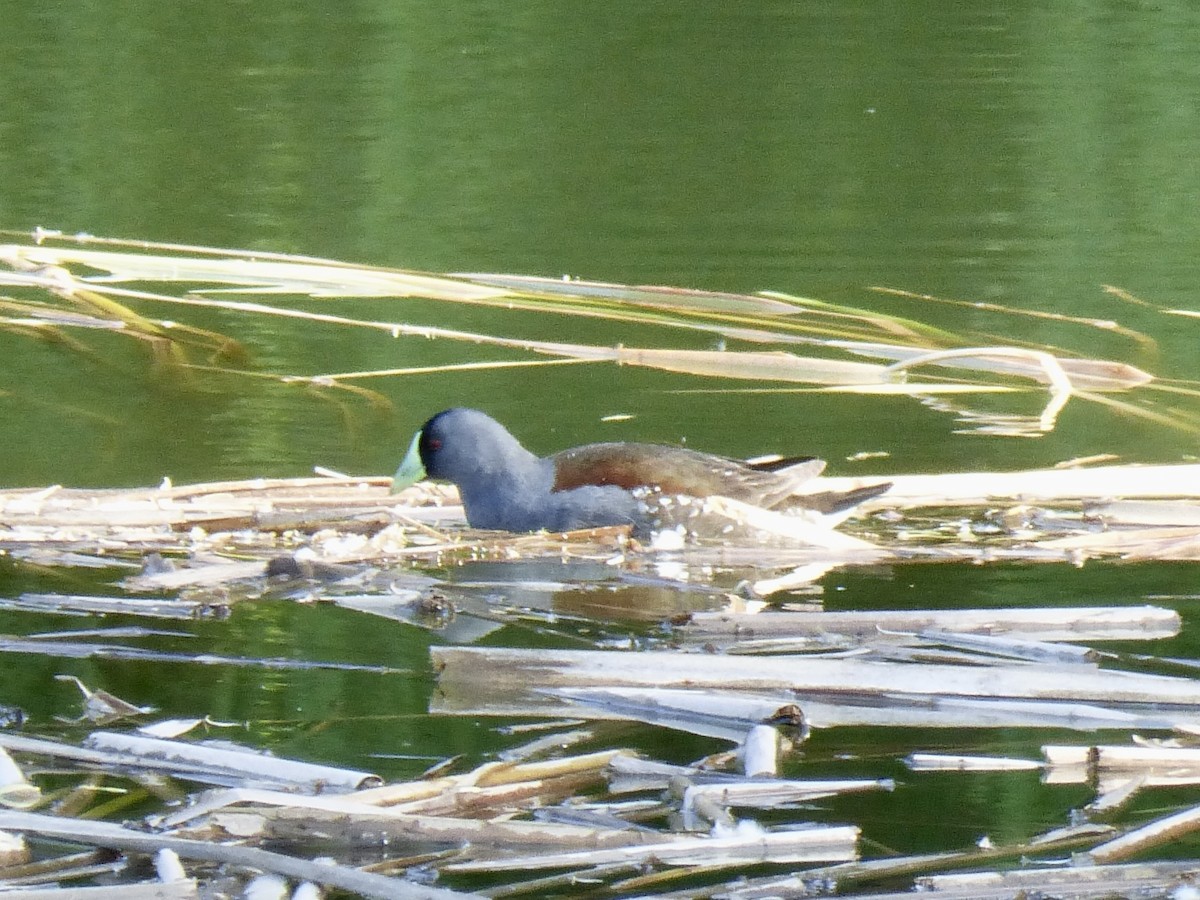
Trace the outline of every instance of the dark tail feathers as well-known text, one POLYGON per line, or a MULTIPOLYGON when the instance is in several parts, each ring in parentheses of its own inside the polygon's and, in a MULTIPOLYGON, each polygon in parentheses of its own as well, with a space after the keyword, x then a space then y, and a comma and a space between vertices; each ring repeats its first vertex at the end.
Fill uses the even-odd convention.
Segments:
POLYGON ((825 514, 842 512, 885 493, 892 487, 892 481, 857 488, 843 492, 832 491, 794 496, 793 504, 825 514))

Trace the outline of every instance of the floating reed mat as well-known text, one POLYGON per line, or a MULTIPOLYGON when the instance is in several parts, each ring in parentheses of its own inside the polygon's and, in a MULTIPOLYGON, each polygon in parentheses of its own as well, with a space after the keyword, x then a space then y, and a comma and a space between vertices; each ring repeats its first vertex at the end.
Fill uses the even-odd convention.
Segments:
MULTIPOLYGON (((843 896, 911 898, 912 890, 879 895, 860 892, 873 883, 915 878, 916 887, 967 900, 1040 893, 1055 897, 1161 896, 1200 872, 1197 860, 1116 864, 1136 853, 1167 846, 1200 828, 1200 809, 1184 809, 1126 828, 1094 821, 1053 828, 1016 844, 975 846, 936 853, 859 860, 860 826, 817 819, 827 815, 813 801, 845 794, 896 790, 892 779, 783 779, 772 773, 753 775, 746 735, 741 773, 714 757, 692 766, 663 763, 618 748, 544 760, 545 736, 510 751, 513 757, 452 774, 447 765, 416 780, 385 784, 355 771, 316 772, 311 764, 263 756, 258 766, 231 763, 229 753, 254 756, 248 750, 95 732, 85 748, 45 740, 5 738, 20 762, 51 758, 59 778, 101 766, 141 775, 173 773, 176 791, 142 819, 119 824, 68 814, 25 811, 37 799, 17 764, 8 765, 21 809, 0 809, 0 836, 13 836, 13 858, 0 861, 0 886, 25 890, 38 883, 49 900, 116 896, 110 888, 48 887, 84 878, 120 879, 125 897, 192 898, 220 892, 245 896, 285 896, 289 880, 387 900, 438 900, 461 896, 453 888, 485 885, 484 897, 569 895, 583 882, 606 896, 781 898, 836 892, 843 896), (153 854, 158 881, 128 881, 149 875, 137 858, 153 854), (1037 858, 1039 862, 1021 871, 979 870, 1037 858), (187 783, 230 785, 182 796, 187 783), (112 850, 61 853, 62 844, 112 850), (264 772, 280 776, 274 788, 261 786, 264 772), (757 810, 769 811, 770 825, 752 818, 757 810)), ((1138 777, 1162 766, 1194 765, 1194 750, 1083 745, 1043 747, 1046 771, 1081 767, 1085 759, 1138 777)), ((953 768, 966 771, 1013 761, 957 758, 953 768)), ((293 897, 313 897, 312 885, 300 885, 293 897)), ((1080 815, 1100 815, 1100 798, 1080 815)))
POLYGON ((440 683, 430 710, 450 714, 551 715, 587 714, 602 718, 631 718, 654 722, 696 719, 690 730, 725 735, 796 706, 809 725, 820 727, 851 724, 954 726, 1003 726, 1200 728, 1200 680, 1074 665, 1005 664, 985 665, 919 664, 804 656, 747 657, 663 652, 528 650, 501 648, 437 647, 430 650, 440 683))
MULTIPOLYGON (((171 802, 132 827, 58 814, 0 811, 0 828, 50 840, 115 850, 128 856, 156 853, 160 879, 175 882, 193 873, 208 880, 214 862, 224 867, 217 878, 245 880, 248 869, 379 898, 439 898, 459 895, 394 874, 418 867, 440 873, 524 879, 535 870, 553 868, 584 875, 655 871, 662 878, 742 869, 748 866, 846 862, 858 858, 859 827, 802 820, 780 827, 734 818, 730 808, 764 809, 795 816, 795 802, 895 787, 889 779, 787 780, 659 763, 616 749, 551 759, 535 758, 547 750, 543 737, 512 751, 517 760, 487 762, 472 770, 449 775, 447 766, 414 781, 381 784, 372 775, 331 769, 319 774, 311 764, 259 755, 260 765, 231 765, 230 755, 256 756, 240 749, 95 732, 86 748, 38 739, 6 737, 14 753, 25 759, 53 758, 59 772, 100 767, 107 756, 112 769, 143 775, 172 773, 178 783, 229 784, 227 788, 189 793, 185 802, 171 802), (323 859, 309 860, 314 840, 325 850, 323 859), (173 872, 164 874, 163 853, 174 855, 173 872), (630 792, 656 795, 638 799, 618 798, 630 792), (374 858, 369 872, 353 867, 374 858), (265 772, 275 787, 262 787, 265 772)), ((28 885, 30 852, 22 840, 17 857, 0 865, 0 886, 28 885)), ((51 880, 86 877, 79 853, 57 859, 41 874, 51 880)), ((31 790, 15 764, 11 776, 31 790)), ((127 864, 115 874, 133 874, 127 864)))
MULTIPOLYGON (((890 557, 944 560, 1019 559, 1078 562, 1092 556, 1161 559, 1200 559, 1200 530, 1196 501, 1200 500, 1200 464, 1162 466, 1107 466, 1090 469, 1051 469, 1020 472, 890 476, 891 490, 859 508, 860 520, 846 527, 863 536, 843 535, 831 529, 796 529, 797 518, 759 510, 749 519, 735 521, 744 509, 719 507, 737 529, 716 529, 718 537, 697 539, 717 563, 738 564, 739 553, 752 549, 754 560, 778 567, 872 563, 890 557), (975 529, 960 508, 973 508, 987 518, 986 527, 975 529), (1048 511, 1030 505, 1054 505, 1048 511)), ((425 483, 393 497, 388 477, 324 477, 252 480, 129 490, 85 490, 60 487, 0 490, 0 549, 15 552, 41 550, 101 553, 111 558, 157 552, 221 554, 232 550, 260 559, 308 545, 313 534, 360 537, 315 548, 320 558, 343 562, 431 556, 448 551, 478 549, 523 556, 560 555, 564 540, 558 535, 505 535, 467 530, 455 490, 425 483)), ((606 529, 571 534, 570 542, 638 550, 606 529)), ((210 584, 259 574, 254 568, 211 569, 204 576, 210 584)), ((813 491, 842 490, 862 485, 864 479, 818 478, 811 483, 813 491)), ((38 560, 45 564, 79 565, 100 563, 78 557, 38 560)), ((788 583, 762 582, 762 593, 785 589, 788 583)), ((181 586, 164 582, 153 587, 181 586)))
POLYGON ((1053 642, 1074 641, 1145 640, 1174 637, 1181 631, 1180 613, 1156 606, 1001 609, 818 611, 795 612, 772 610, 753 613, 695 611, 673 629, 673 638, 688 645, 701 645, 745 652, 789 647, 797 649, 860 645, 862 641, 904 641, 916 638, 932 641, 964 640, 965 634, 976 637, 975 649, 984 649, 979 639, 992 639, 992 646, 1014 656, 1021 640, 1049 644, 1060 653, 1064 648, 1053 642), (1008 649, 999 645, 1002 638, 1009 639, 1008 649))
MULTIPOLYGON (((1200 499, 1200 464, 1177 465, 1109 465, 1086 468, 1057 468, 1008 472, 974 473, 952 473, 888 476, 893 483, 890 490, 875 502, 885 505, 909 507, 960 505, 979 505, 1005 499, 1027 502, 1053 502, 1073 499, 1101 501, 1116 498, 1177 498, 1200 499)), ((823 479, 825 490, 843 490, 857 479, 830 477, 823 479)))
POLYGON ((302 528, 318 517, 322 523, 341 519, 348 523, 360 516, 384 515, 398 504, 389 494, 390 479, 379 477, 354 478, 315 477, 288 479, 257 479, 178 486, 165 481, 160 487, 125 490, 85 490, 52 486, 40 489, 16 489, 0 491, 0 507, 6 530, 19 534, 21 528, 104 529, 117 536, 124 529, 154 529, 183 530, 199 527, 211 530, 253 529, 276 532, 289 528, 302 528))

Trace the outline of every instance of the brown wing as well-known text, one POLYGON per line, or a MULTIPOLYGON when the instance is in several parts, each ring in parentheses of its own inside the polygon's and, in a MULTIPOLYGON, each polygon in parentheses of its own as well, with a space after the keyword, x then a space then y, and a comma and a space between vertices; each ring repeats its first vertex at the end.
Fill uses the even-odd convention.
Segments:
POLYGON ((669 494, 683 494, 699 497, 720 495, 767 507, 775 505, 821 471, 825 464, 819 460, 809 460, 780 469, 761 471, 739 461, 680 448, 632 443, 603 443, 571 449, 550 457, 555 467, 554 491, 563 491, 587 485, 614 485, 627 489, 651 486, 669 494))

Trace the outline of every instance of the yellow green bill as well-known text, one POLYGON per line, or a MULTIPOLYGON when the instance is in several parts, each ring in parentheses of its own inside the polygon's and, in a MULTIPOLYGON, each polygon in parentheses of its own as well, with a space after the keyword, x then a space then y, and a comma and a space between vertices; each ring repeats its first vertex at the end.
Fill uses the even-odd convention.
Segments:
POLYGON ((425 479, 427 474, 421 460, 419 445, 422 433, 418 432, 414 437, 407 453, 396 472, 393 478, 391 493, 397 493, 409 486, 425 479))

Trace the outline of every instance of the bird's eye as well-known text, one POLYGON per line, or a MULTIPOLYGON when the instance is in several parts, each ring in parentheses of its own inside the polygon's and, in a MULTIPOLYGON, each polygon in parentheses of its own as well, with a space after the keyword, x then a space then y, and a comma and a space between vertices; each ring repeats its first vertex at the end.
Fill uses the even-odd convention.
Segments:
POLYGON ((430 450, 436 451, 441 449, 442 445, 442 440, 434 438, 429 441, 428 446, 430 450))

